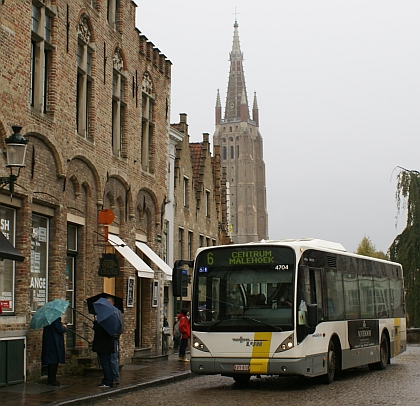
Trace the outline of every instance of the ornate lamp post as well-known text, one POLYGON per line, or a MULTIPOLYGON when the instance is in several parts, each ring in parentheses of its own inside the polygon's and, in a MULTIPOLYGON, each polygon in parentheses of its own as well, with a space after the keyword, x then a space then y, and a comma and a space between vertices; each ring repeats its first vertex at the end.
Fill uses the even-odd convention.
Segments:
POLYGON ((0 177, 0 189, 3 189, 7 185, 9 185, 9 190, 12 195, 14 191, 14 186, 15 182, 19 176, 21 168, 26 166, 25 164, 26 152, 28 140, 20 134, 22 127, 20 126, 12 126, 14 133, 5 139, 6 147, 7 164, 6 167, 10 168, 10 175, 7 177, 0 177), (18 168, 17 174, 13 174, 13 168, 18 168))

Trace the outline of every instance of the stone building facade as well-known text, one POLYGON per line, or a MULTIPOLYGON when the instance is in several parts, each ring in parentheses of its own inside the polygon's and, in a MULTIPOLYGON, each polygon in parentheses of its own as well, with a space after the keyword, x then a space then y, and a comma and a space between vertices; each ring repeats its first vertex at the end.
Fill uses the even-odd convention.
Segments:
MULTIPOLYGON (((136 348, 146 348, 153 352, 159 352, 163 309, 169 296, 170 272, 158 260, 163 257, 162 236, 164 232, 163 211, 167 197, 167 160, 170 100, 171 62, 135 26, 136 4, 130 0, 10 0, 0 3, 0 134, 2 150, 13 125, 22 125, 21 134, 29 140, 25 168, 21 169, 12 197, 5 186, 0 192, 0 229, 26 258, 22 263, 5 260, 0 263, 0 302, 3 311, 0 317, 0 386, 40 375, 41 330, 30 329, 29 324, 34 311, 48 301, 67 298, 75 310, 69 309, 65 316, 75 334, 67 333, 67 368, 79 369, 83 358, 91 356, 89 344, 92 334, 86 299, 103 291, 123 298, 126 329, 120 343, 122 363, 130 362, 136 348), (98 277, 99 260, 105 251, 115 253, 119 261, 120 275, 114 278, 98 277), (98 212, 110 208, 116 217, 108 227, 110 241, 106 241, 104 225, 98 222, 98 212), (16 371, 12 377, 7 374, 12 361, 16 371)), ((0 176, 7 176, 5 156, 1 153, 0 176)), ((207 236, 212 240, 217 237, 209 223, 207 236)))
POLYGON ((224 116, 222 120, 222 110, 219 91, 217 95, 215 118, 216 129, 213 138, 214 145, 219 145, 221 149, 221 165, 226 168, 229 205, 228 210, 229 231, 235 243, 245 243, 268 238, 268 218, 266 198, 265 164, 263 158, 263 140, 259 130, 259 111, 255 94, 252 109, 252 119, 249 113, 249 109, 243 65, 243 54, 240 48, 238 25, 235 20, 232 51, 230 53, 230 68, 224 116))

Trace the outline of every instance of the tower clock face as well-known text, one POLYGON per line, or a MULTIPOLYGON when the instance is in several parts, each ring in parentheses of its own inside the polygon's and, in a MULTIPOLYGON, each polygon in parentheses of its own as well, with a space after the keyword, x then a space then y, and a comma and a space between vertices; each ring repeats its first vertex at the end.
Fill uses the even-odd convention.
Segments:
POLYGON ((233 102, 230 103, 230 108, 233 109, 235 108, 235 103, 233 102))

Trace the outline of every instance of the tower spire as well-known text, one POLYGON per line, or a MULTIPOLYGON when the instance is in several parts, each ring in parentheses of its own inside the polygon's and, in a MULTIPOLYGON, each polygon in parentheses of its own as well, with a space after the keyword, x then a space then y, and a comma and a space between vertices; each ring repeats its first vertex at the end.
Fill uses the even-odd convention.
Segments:
POLYGON ((241 53, 238 29, 238 24, 235 18, 232 50, 230 53, 230 67, 225 112, 225 119, 241 119, 241 107, 242 97, 245 97, 246 113, 247 118, 249 118, 249 111, 243 66, 243 53, 241 53))
POLYGON ((254 92, 254 97, 252 113, 252 119, 256 124, 257 128, 259 125, 259 111, 258 107, 257 100, 256 92, 254 92))
POLYGON ((215 111, 215 125, 220 124, 221 120, 221 105, 219 89, 217 89, 217 95, 215 111))

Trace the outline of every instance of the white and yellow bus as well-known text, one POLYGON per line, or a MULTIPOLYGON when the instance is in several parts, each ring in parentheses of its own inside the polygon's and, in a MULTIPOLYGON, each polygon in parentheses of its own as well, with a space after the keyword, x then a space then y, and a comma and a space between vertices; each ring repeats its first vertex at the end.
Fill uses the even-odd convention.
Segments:
MULTIPOLYGON (((341 244, 315 239, 301 239, 206 247, 198 250, 194 261, 188 261, 193 268, 191 322, 191 371, 198 374, 219 374, 232 377, 236 382, 247 383, 252 375, 299 375, 307 377, 321 376, 326 383, 331 383, 338 371, 367 364, 372 369, 385 369, 391 359, 406 349, 406 325, 402 268, 400 264, 346 252, 341 244)), ((179 285, 180 270, 174 267, 174 284, 179 285)))

